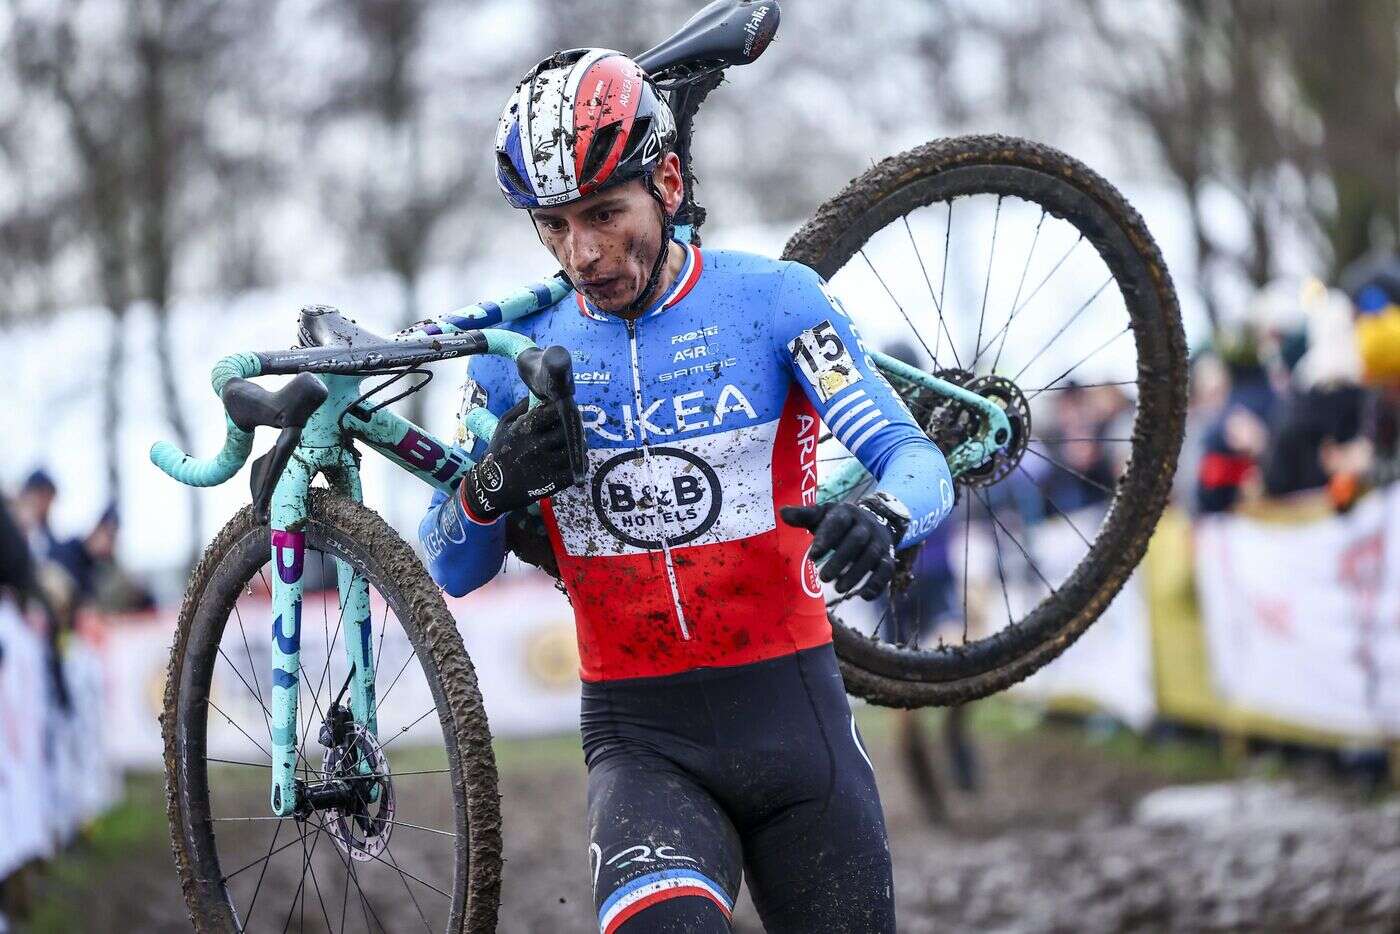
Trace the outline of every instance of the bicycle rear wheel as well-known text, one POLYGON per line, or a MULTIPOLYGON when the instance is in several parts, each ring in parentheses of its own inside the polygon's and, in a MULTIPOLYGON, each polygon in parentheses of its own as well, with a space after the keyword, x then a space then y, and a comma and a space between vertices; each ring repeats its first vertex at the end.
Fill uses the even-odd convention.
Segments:
POLYGON ((162 718, 173 853, 190 917, 197 931, 277 930, 485 932, 494 930, 502 871, 499 799, 491 738, 472 666, 444 600, 408 546, 370 509, 321 489, 312 489, 306 528, 306 592, 303 600, 297 777, 309 787, 343 781, 364 793, 355 808, 321 809, 296 817, 273 817, 268 802, 271 758, 270 699, 270 533, 245 506, 204 551, 182 603, 171 658, 162 718), (377 736, 357 726, 334 742, 321 730, 348 677, 334 557, 370 583, 372 657, 376 660, 377 736))
MULTIPOLYGON (((985 696, 1023 679, 1063 652, 1105 610, 1140 560, 1170 492, 1185 421, 1187 353, 1176 296, 1160 252, 1139 215, 1115 188, 1080 163, 1049 147, 1001 136, 971 136, 932 142, 878 163, 828 202, 791 238, 783 255, 818 270, 860 324, 868 348, 879 349, 997 401, 1012 419, 1013 441, 993 461, 956 479, 960 500, 930 561, 929 547, 904 553, 905 574, 872 622, 853 601, 829 600, 835 644, 849 691, 876 703, 903 707, 954 704, 985 696), (961 637, 947 631, 947 618, 961 619, 961 637)), ((891 380, 922 427, 947 451, 968 433, 971 413, 927 391, 891 380)), ((819 459, 830 464, 849 457, 830 440, 819 459)))

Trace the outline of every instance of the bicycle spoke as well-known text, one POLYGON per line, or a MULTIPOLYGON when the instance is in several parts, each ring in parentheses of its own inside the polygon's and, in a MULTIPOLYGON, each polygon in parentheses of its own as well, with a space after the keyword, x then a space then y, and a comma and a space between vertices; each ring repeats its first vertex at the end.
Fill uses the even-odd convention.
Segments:
POLYGON ((1054 265, 1049 272, 1037 285, 1021 304, 1013 309, 1007 320, 998 331, 989 339, 989 343, 996 340, 1004 334, 1009 334, 1009 329, 1012 322, 1033 300, 1042 288, 1074 251, 1083 239, 1082 232, 1079 237, 1054 265))
POLYGON ((264 721, 268 732, 269 744, 272 740, 270 721, 271 714, 259 695, 248 682, 226 654, 221 645, 216 648, 219 656, 223 658, 240 682, 244 685, 248 692, 258 703, 264 714, 264 721))
MULTIPOLYGON (((260 704, 267 713, 267 708, 260 691, 260 682, 257 671, 257 666, 252 657, 250 646, 236 602, 233 608, 249 663, 250 672, 253 676, 256 689, 256 694, 260 704)), ((270 719, 269 721, 269 739, 270 737, 270 719)))
POLYGON ((1058 506, 1031 473, 1018 463, 1017 468, 1034 484, 1041 495, 1056 513, 1066 521, 1088 548, 1092 549, 1092 545, 1065 511, 1058 506))
POLYGON ((272 768, 272 763, 270 760, 265 763, 255 763, 237 760, 209 757, 205 758, 206 763, 213 763, 226 764, 257 768, 272 768))
POLYGON ((939 367, 938 358, 938 353, 941 349, 941 338, 948 333, 950 345, 956 361, 957 357, 956 350, 949 332, 943 310, 941 300, 934 293, 930 278, 915 239, 910 228, 906 214, 902 218, 905 227, 916 255, 937 314, 939 319, 940 328, 936 330, 935 348, 932 356, 934 365, 939 367))
POLYGON ((387 866, 410 879, 428 888, 451 901, 452 896, 433 885, 419 878, 413 874, 396 866, 390 864, 377 855, 366 851, 373 859, 387 866))
MULTIPOLYGON (((1053 380, 1045 387, 1027 396, 1025 401, 1029 402, 1041 393, 1056 385, 1059 381, 1063 379, 1084 363, 1132 329, 1131 321, 1127 327, 1113 335, 1053 380)), ((1131 385, 1131 381, 1121 383, 1113 383, 1095 384, 1100 386, 1115 385, 1131 385)))
POLYGON ((216 703, 211 696, 208 700, 209 705, 221 715, 223 716, 225 720, 247 739, 265 755, 271 760, 272 755, 255 740, 240 726, 231 719, 216 703))
MULTIPOLYGON (((948 209, 945 228, 945 244, 942 267, 940 275, 940 282, 939 295, 936 303, 939 308, 945 307, 946 274, 948 269, 949 252, 952 216, 954 203, 951 199, 948 203, 948 209)), ((954 355, 955 363, 961 368, 953 341, 949 333, 950 348, 954 355)))
MULTIPOLYGON (((327 931, 331 932, 331 924, 328 912, 326 908, 315 872, 314 865, 311 861, 310 857, 314 856, 315 847, 321 838, 319 833, 313 842, 308 860, 308 867, 316 894, 318 903, 319 903, 327 926, 327 931)), ((304 923, 303 924, 303 930, 305 930, 304 923)))
MULTIPOLYGON (((1013 617, 1009 601, 1009 592, 1006 581, 996 525, 991 526, 998 576, 1002 587, 1007 614, 1008 627, 1013 624, 1013 617)), ((985 495, 979 492, 978 497, 990 515, 992 511, 990 504, 985 495)))
POLYGON ((976 339, 974 343, 974 355, 968 369, 975 369, 977 361, 980 357, 980 349, 991 274, 993 270, 1000 211, 1003 199, 1003 195, 998 195, 994 212, 994 222, 989 256, 979 317, 976 339))
POLYGON ((1073 313, 1068 321, 1057 330, 1050 340, 1012 377, 1013 381, 1018 381, 1025 372, 1040 358, 1098 297, 1110 283, 1115 282, 1111 274, 1077 310, 1073 313))
POLYGON ((918 330, 913 324, 906 311, 895 297, 883 278, 875 268, 862 247, 860 254, 899 311, 921 346, 931 359, 935 359, 933 352, 929 347, 918 330))
POLYGON ((245 929, 250 922, 260 889, 268 867, 270 858, 284 822, 279 821, 272 836, 267 855, 264 859, 255 888, 244 922, 245 929))
POLYGON ((436 712, 437 708, 434 706, 406 726, 401 728, 399 732, 380 745, 381 752, 392 742, 403 735, 428 716, 436 712))
POLYGON ((416 657, 411 648, 405 659, 403 664, 396 674, 389 687, 383 694, 377 697, 373 713, 377 714, 380 707, 399 680, 411 661, 416 657))
POLYGON ((1025 450, 1043 459, 1083 481, 1095 487, 1111 496, 1115 490, 1064 464, 1058 460, 1033 448, 1028 445, 1025 450))
MULTIPOLYGON (((1034 231, 1032 243, 1027 253, 1026 259, 1011 306, 1013 310, 1017 307, 1029 269, 1030 265, 1046 215, 1046 210, 1042 207, 1040 216, 1034 231)), ((1006 344, 1006 330, 1003 328, 1001 341, 989 372, 995 373, 1006 344)), ((989 347, 995 338, 989 341, 989 347)), ((979 347, 978 354, 982 351, 979 347)))
POLYGON ((418 830, 453 838, 457 836, 455 833, 451 832, 419 825, 404 821, 379 818, 381 822, 397 826, 403 826, 418 830))
MULTIPOLYGON (((361 906, 367 932, 372 932, 373 928, 370 923, 370 916, 373 916, 381 931, 387 931, 377 914, 360 884, 355 866, 356 860, 341 852, 340 847, 332 847, 333 851, 347 871, 346 892, 350 882, 353 881, 361 906)), ((312 818, 317 824, 318 830, 325 833, 330 833, 325 827, 325 823, 313 814, 312 818)), ((342 928, 343 930, 345 908, 343 903, 342 914, 342 928)))
POLYGON ((1088 442, 1096 443, 1101 442, 1131 442, 1133 438, 1103 437, 1084 437, 1047 439, 1047 438, 1032 437, 1030 440, 1045 444, 1083 443, 1088 442))
POLYGON ((1028 396, 1028 400, 1043 392, 1048 392, 1078 390, 1091 388, 1136 385, 1137 380, 1124 380, 1086 384, 1075 384, 1063 386, 1057 386, 1052 384, 1029 391, 1033 394, 1028 396))
POLYGON ((255 860, 224 876, 220 880, 220 884, 225 884, 231 879, 250 868, 265 862, 271 858, 289 847, 297 845, 298 840, 293 840, 271 851, 265 856, 255 860))
POLYGON ((402 884, 414 905, 418 913, 425 930, 431 933, 431 927, 428 922, 419 903, 404 877, 404 872, 398 865, 396 857, 393 856, 392 850, 386 842, 385 847, 385 851, 389 856, 394 868, 399 872, 399 877, 402 884))
POLYGON ((1027 550, 1015 537, 1010 531, 993 513, 989 511, 989 516, 992 522, 1016 545, 1031 568, 1046 585, 1052 595, 1056 594, 1056 589, 1039 569, 1027 550))
POLYGON ((298 900, 301 899, 303 914, 301 929, 305 930, 304 919, 304 898, 303 894, 306 877, 306 869, 309 859, 305 843, 305 833, 300 838, 303 854, 302 870, 299 884, 296 891, 293 895, 290 908, 281 933, 286 934, 289 928, 291 919, 297 908, 298 900))

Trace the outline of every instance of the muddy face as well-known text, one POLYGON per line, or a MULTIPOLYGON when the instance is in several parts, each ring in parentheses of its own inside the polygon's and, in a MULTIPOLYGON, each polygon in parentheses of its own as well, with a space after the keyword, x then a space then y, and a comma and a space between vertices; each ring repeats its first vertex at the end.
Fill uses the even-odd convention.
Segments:
MULTIPOLYGON (((589 196, 571 204, 532 211, 532 219, 540 237, 578 289, 597 309, 617 314, 634 302, 644 289, 661 246, 663 224, 662 207, 640 179, 589 196)), ((652 176, 668 215, 680 207, 683 189, 678 157, 667 153, 652 176)), ((656 289, 658 295, 674 280, 683 262, 683 252, 673 247, 656 289)))

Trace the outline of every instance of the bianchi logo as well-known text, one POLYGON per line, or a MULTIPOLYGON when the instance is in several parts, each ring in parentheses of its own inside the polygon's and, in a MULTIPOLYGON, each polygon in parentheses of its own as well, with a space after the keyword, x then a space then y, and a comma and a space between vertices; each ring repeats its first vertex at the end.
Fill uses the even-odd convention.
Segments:
POLYGON ((603 463, 595 474, 592 485, 592 500, 595 511, 606 528, 619 540, 639 548, 683 545, 705 534, 719 518, 723 497, 718 475, 710 465, 691 452, 671 447, 657 447, 645 452, 639 449, 624 453, 603 463), (650 465, 644 459, 649 453, 650 465))

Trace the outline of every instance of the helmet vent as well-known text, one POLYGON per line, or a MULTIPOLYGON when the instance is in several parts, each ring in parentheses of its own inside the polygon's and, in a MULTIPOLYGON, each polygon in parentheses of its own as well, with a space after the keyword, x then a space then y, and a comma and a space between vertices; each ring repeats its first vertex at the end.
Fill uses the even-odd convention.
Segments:
POLYGON ((590 143, 583 165, 583 169, 579 180, 580 184, 585 184, 595 178, 612 148, 621 129, 621 122, 617 121, 597 129, 590 143))

